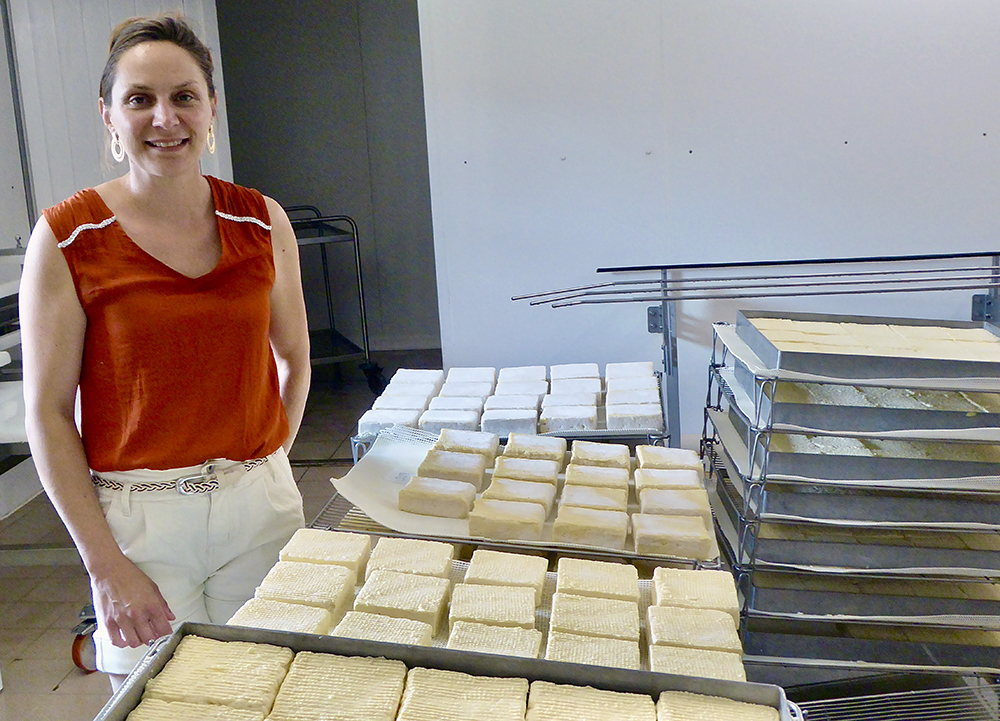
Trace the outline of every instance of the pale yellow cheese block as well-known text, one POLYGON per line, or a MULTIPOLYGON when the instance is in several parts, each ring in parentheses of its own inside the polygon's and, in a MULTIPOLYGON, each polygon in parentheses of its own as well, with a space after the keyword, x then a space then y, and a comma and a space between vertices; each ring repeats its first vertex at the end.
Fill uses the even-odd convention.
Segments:
POLYGON ((478 491, 482 489, 485 483, 487 464, 485 457, 477 453, 462 453, 430 449, 419 466, 416 475, 426 477, 467 482, 475 486, 478 491))
POLYGON ((631 470, 631 462, 628 445, 605 443, 578 440, 572 442, 571 463, 581 465, 624 468, 622 469, 631 470))
POLYGON ((412 476, 405 486, 399 490, 398 507, 402 511, 423 515, 452 518, 466 518, 476 496, 477 488, 468 482, 412 476))
POLYGON ((630 472, 622 468, 613 468, 594 466, 586 466, 575 464, 571 464, 566 467, 565 478, 565 486, 586 486, 611 488, 628 491, 629 485, 630 472))
POLYGON ((709 498, 707 492, 703 488, 689 489, 644 488, 639 494, 640 507, 642 514, 663 515, 685 515, 698 516, 704 519, 707 526, 711 527, 713 520, 709 498))
POLYGON ((494 479, 500 478, 545 483, 556 486, 559 469, 559 465, 555 460, 521 458, 509 456, 500 456, 496 460, 492 475, 494 479))
POLYGON ((561 506, 568 506, 584 508, 592 508, 601 510, 626 511, 628 506, 628 490, 589 486, 564 486, 560 499, 561 506))
POLYGON ((738 626, 739 623, 739 603, 734 578, 730 572, 719 570, 694 570, 657 567, 653 575, 654 596, 656 605, 714 609, 724 611, 730 614, 738 626))
POLYGON ((639 643, 635 641, 568 633, 553 630, 549 632, 545 656, 546 660, 640 670, 640 654, 639 643))
POLYGON ((487 498, 480 498, 476 502, 469 516, 469 531, 471 536, 503 540, 541 541, 544 523, 547 515, 543 506, 532 502, 494 500, 487 498))
POLYGON ((545 510, 546 517, 550 514, 554 503, 557 490, 555 485, 547 482, 540 482, 516 480, 508 478, 501 478, 494 476, 491 483, 482 494, 483 498, 496 500, 533 502, 542 505, 545 510))
POLYGON ((596 398, 595 403, 588 405, 569 405, 559 406, 550 404, 544 405, 539 415, 538 428, 541 433, 563 432, 587 430, 597 430, 598 418, 596 403, 596 398))
POLYGON ((730 652, 688 648, 675 646, 651 645, 649 651, 651 671, 658 673, 666 673, 715 679, 745 682, 746 677, 741 654, 730 652))
POLYGON ((343 656, 332 654, 303 651, 297 653, 276 698, 267 721, 327 721, 334 718, 340 721, 394 721, 401 698, 407 670, 402 661, 362 656, 343 656))
POLYGON ((558 592, 553 595, 550 622, 550 630, 586 635, 614 638, 635 641, 639 641, 639 617, 638 604, 634 602, 612 599, 580 596, 558 592))
POLYGON ((375 570, 390 570, 449 579, 454 555, 454 546, 446 543, 418 539, 383 537, 378 542, 371 555, 367 569, 366 578, 375 570))
POLYGON ((403 698, 397 721, 471 721, 475 719, 489 719, 493 721, 524 721, 528 688, 527 680, 520 678, 478 677, 459 672, 417 667, 408 671, 403 698))
POLYGON ((561 557, 557 567, 557 592, 586 596, 616 599, 635 602, 639 601, 639 591, 638 572, 633 565, 626 563, 618 563, 561 557))
POLYGON ((651 644, 680 646, 741 653, 743 649, 735 621, 729 613, 713 609, 699 609, 653 605, 647 608, 648 629, 651 644))
POLYGON ((494 551, 483 549, 476 549, 473 553, 464 578, 465 583, 492 585, 503 585, 524 586, 532 588, 535 593, 535 605, 540 605, 548 567, 548 560, 544 557, 494 551))
POLYGON ((642 555, 658 555, 706 561, 718 557, 717 545, 711 528, 702 516, 676 516, 654 515, 639 513, 631 516, 635 551, 642 555))
POLYGON ((226 625, 267 629, 301 633, 328 634, 333 620, 329 609, 260 598, 251 598, 240 607, 228 621, 226 625))
POLYGON ((589 687, 558 684, 537 680, 531 684, 525 721, 623 721, 656 721, 656 709, 652 698, 646 695, 611 691, 589 687))
POLYGON ((431 624, 406 618, 395 617, 359 611, 349 611, 337 626, 329 634, 333 636, 419 646, 431 646, 434 630, 431 624))
POLYGON ((339 621, 348 608, 357 580, 353 571, 345 567, 328 564, 318 564, 287 561, 279 561, 270 570, 255 591, 255 597, 259 598, 324 608, 330 612, 333 624, 339 621))
POLYGON ((553 524, 552 540, 561 543, 595 546, 624 550, 626 538, 628 534, 629 515, 620 511, 610 511, 567 506, 560 508, 553 524))
POLYGON ((492 433, 486 433, 479 431, 465 431, 446 428, 441 431, 438 439, 434 444, 433 448, 437 450, 478 454, 484 456, 488 468, 499 453, 499 435, 492 433))
POLYGON ((507 656, 537 658, 540 651, 542 636, 541 632, 534 629, 490 625, 465 621, 455 621, 451 628, 447 648, 455 650, 497 654, 507 656))
POLYGON ((649 489, 662 489, 695 490, 704 488, 702 478, 697 471, 690 469, 646 469, 638 468, 634 475, 636 491, 641 497, 642 491, 649 489))
POLYGON ((456 622, 463 621, 529 629, 534 628, 535 620, 535 590, 524 586, 505 586, 459 583, 453 587, 449 611, 449 628, 453 627, 456 622))
POLYGON ((704 476, 704 464, 696 451, 688 449, 646 445, 636 446, 636 458, 639 468, 646 469, 657 469, 670 470, 685 469, 694 470, 704 476))
POLYGON ((656 704, 658 721, 779 721, 780 716, 778 709, 764 705, 741 702, 726 698, 679 691, 665 691, 660 694, 656 704))
POLYGON ((279 554, 279 560, 318 563, 327 563, 346 567, 354 571, 357 578, 362 578, 371 550, 371 538, 366 534, 335 531, 307 528, 298 529, 279 554))
POLYGON ((405 573, 389 570, 376 570, 371 573, 354 600, 354 610, 414 620, 429 624, 432 628, 432 636, 436 634, 445 612, 451 582, 444 578, 405 573))
POLYGON ((557 462, 560 472, 565 465, 565 460, 567 445, 566 439, 558 437, 540 436, 527 434, 511 433, 503 452, 503 456, 534 459, 551 460, 557 462))
POLYGON ((228 706, 181 702, 170 702, 152 698, 144 698, 127 716, 126 721, 264 721, 264 712, 260 710, 232 708, 228 706))
POLYGON ((171 658, 159 673, 147 681, 143 698, 223 705, 244 709, 269 710, 293 656, 291 649, 270 645, 236 641, 225 642, 191 635, 182 638, 171 658))

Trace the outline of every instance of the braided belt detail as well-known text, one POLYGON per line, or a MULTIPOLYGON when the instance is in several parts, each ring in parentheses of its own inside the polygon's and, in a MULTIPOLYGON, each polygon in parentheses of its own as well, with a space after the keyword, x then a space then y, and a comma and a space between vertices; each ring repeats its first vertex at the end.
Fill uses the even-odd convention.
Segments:
POLYGON ((240 464, 235 464, 220 471, 217 467, 220 461, 212 460, 203 464, 198 474, 182 477, 175 480, 158 482, 124 483, 103 477, 96 473, 92 473, 93 482, 95 486, 114 491, 122 491, 127 488, 130 492, 175 491, 183 495, 188 495, 208 493, 216 490, 220 487, 219 474, 223 474, 242 464, 242 472, 245 473, 266 463, 268 458, 259 458, 245 461, 240 464))

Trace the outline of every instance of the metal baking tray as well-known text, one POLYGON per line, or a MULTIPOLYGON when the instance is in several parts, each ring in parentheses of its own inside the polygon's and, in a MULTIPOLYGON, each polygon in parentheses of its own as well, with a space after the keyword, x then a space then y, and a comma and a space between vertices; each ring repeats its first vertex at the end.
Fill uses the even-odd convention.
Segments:
POLYGON ((789 721, 801 717, 794 705, 788 702, 781 686, 716 680, 596 666, 555 662, 396 644, 323 636, 214 625, 185 623, 173 634, 157 642, 135 668, 94 721, 123 721, 140 700, 146 682, 164 667, 183 636, 192 634, 224 641, 246 641, 284 646, 296 651, 310 651, 355 656, 376 656, 400 660, 410 667, 423 667, 457 671, 479 676, 500 677, 518 677, 625 692, 647 694, 655 698, 663 690, 677 690, 722 697, 769 706, 778 710, 782 721, 789 721))
POLYGON ((780 350, 753 325, 752 318, 783 318, 801 321, 841 322, 861 324, 885 324, 977 329, 985 329, 996 335, 998 329, 989 323, 966 321, 944 321, 883 317, 740 310, 737 314, 736 333, 767 367, 831 378, 856 379, 875 381, 882 379, 943 379, 1000 378, 1000 362, 947 360, 926 358, 910 358, 883 356, 823 353, 780 350))

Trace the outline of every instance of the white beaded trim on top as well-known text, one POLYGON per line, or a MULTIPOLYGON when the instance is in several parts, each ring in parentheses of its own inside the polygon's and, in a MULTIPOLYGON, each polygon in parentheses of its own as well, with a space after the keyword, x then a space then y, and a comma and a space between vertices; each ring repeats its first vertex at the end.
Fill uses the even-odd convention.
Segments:
POLYGON ((80 233, 86 230, 94 230, 101 229, 115 222, 116 218, 113 214, 112 216, 99 223, 86 223, 81 225, 74 229, 70 236, 61 242, 57 243, 57 247, 61 249, 70 245, 77 237, 80 233))
POLYGON ((235 216, 219 211, 215 211, 217 216, 224 219, 236 222, 250 222, 255 224, 268 231, 271 231, 271 226, 265 223, 261 220, 255 217, 249 216, 235 216))

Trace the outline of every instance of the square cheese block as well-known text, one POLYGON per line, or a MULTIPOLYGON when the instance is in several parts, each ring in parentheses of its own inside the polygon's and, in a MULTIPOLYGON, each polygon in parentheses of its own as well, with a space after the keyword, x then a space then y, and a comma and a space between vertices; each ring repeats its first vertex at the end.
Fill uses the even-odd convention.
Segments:
POLYGON ((556 406, 597 406, 597 400, 594 393, 564 393, 560 394, 548 394, 542 397, 541 402, 541 407, 544 408, 556 406))
POLYGON ((458 382, 463 383, 470 382, 489 383, 491 386, 496 384, 496 369, 493 367, 454 367, 448 370, 445 383, 452 382, 458 382))
POLYGON ((685 515, 698 516, 704 519, 707 525, 711 527, 713 517, 707 491, 701 488, 691 489, 644 488, 639 494, 640 507, 642 514, 679 515, 685 515))
POLYGON ((586 664, 640 670, 640 649, 637 641, 591 636, 554 631, 549 632, 545 657, 547 660, 582 664, 586 664))
POLYGON ((573 441, 570 463, 581 465, 622 468, 631 471, 631 461, 628 446, 621 444, 615 444, 578 440, 573 441))
POLYGON ((482 494, 482 498, 507 501, 525 501, 541 504, 545 510, 546 518, 551 513, 557 489, 555 485, 547 482, 522 481, 494 476, 493 480, 482 494))
POLYGON ((466 621, 491 625, 515 627, 530 629, 535 626, 535 595, 533 589, 523 586, 503 586, 459 583, 452 590, 449 614, 449 626, 452 627, 456 621, 466 621))
POLYGON ((510 435, 503 450, 503 455, 507 457, 513 457, 550 460, 557 462, 560 472, 565 465, 565 460, 567 445, 566 439, 558 437, 519 434, 515 433, 510 435))
POLYGON ((741 655, 738 653, 672 646, 654 645, 649 647, 650 668, 654 672, 723 680, 746 682, 746 677, 741 655))
POLYGON ((378 410, 372 409, 365 412, 358 421, 358 436, 376 436, 380 431, 398 425, 416 428, 423 411, 417 409, 409 410, 378 410))
POLYGON ((432 629, 432 637, 436 634, 445 612, 451 582, 444 578, 404 573, 388 570, 377 570, 372 572, 355 598, 353 610, 414 620, 429 624, 432 629))
POLYGON ((469 397, 476 398, 481 404, 493 393, 494 383, 486 382, 456 382, 448 381, 442 387, 438 395, 442 397, 469 397))
POLYGON ((492 475, 494 479, 499 478, 546 483, 556 486, 558 481, 559 465, 557 461, 540 459, 520 458, 503 455, 497 457, 492 475))
POLYGON ((463 581, 471 584, 524 586, 534 589, 535 597, 535 605, 540 605, 548 567, 548 561, 545 557, 494 551, 483 549, 476 549, 473 553, 463 581))
POLYGON ((466 431, 474 431, 480 428, 480 413, 470 410, 428 410, 423 412, 418 420, 418 426, 421 430, 431 433, 439 433, 444 429, 449 428, 466 431))
POLYGON ((718 552, 712 529, 706 523, 702 516, 674 516, 641 514, 632 515, 632 528, 636 553, 643 555, 659 555, 707 561, 717 557, 718 552))
POLYGON ((430 449, 418 468, 417 475, 424 477, 462 481, 472 484, 479 492, 485 484, 487 463, 484 457, 479 454, 463 453, 430 449))
POLYGON ((552 365, 549 370, 549 376, 550 380, 559 380, 575 378, 600 378, 599 366, 595 363, 574 363, 572 364, 564 364, 552 365))
POLYGON ((476 502, 469 516, 469 531, 471 536, 500 540, 512 540, 541 541, 544 523, 547 515, 543 506, 532 502, 506 501, 480 498, 476 502))
POLYGON ((437 450, 479 454, 487 458, 487 466, 491 465, 494 458, 499 454, 499 435, 491 433, 484 433, 478 430, 466 431, 451 429, 443 429, 433 447, 437 450))
POLYGON ((386 570, 444 578, 450 578, 455 549, 451 544, 427 540, 404 538, 384 537, 379 540, 371 554, 367 569, 366 578, 375 570, 386 570))
POLYGON ((656 376, 628 376, 608 379, 606 391, 610 393, 614 391, 647 390, 656 390, 659 394, 659 385, 656 376))
POLYGON ((541 632, 534 629, 490 625, 465 621, 455 621, 452 625, 447 645, 449 649, 482 653, 489 653, 516 657, 537 658, 540 651, 542 636, 541 632))
POLYGON ((647 614, 650 642, 655 645, 667 645, 742 653, 742 646, 734 619, 729 613, 713 609, 700 609, 652 605, 647 608, 647 614))
POLYGON ((637 569, 630 564, 607 562, 563 557, 559 560, 557 568, 557 592, 577 595, 619 599, 639 603, 639 586, 637 569))
POLYGON ((356 639, 421 646, 431 646, 434 630, 431 624, 407 618, 395 617, 358 611, 349 611, 337 626, 329 635, 356 639))
POLYGON ((324 608, 330 611, 334 624, 340 619, 349 607, 357 579, 356 574, 348 568, 329 564, 321 564, 286 561, 279 561, 269 571, 255 591, 255 597, 324 608))
POLYGON ((460 481, 412 476, 405 486, 399 491, 398 502, 399 510, 422 515, 453 518, 466 518, 475 500, 477 489, 472 484, 460 481))
POLYGON ((153 698, 145 698, 126 716, 126 721, 264 721, 264 711, 257 709, 238 709, 227 706, 177 701, 171 702, 153 698))
POLYGON ((436 395, 441 386, 432 381, 430 382, 425 381, 412 383, 390 382, 382 392, 379 397, 402 396, 422 396, 428 399, 436 395))
POLYGON ((473 411, 481 415, 483 408, 483 403, 478 397, 454 396, 445 397, 437 396, 430 399, 428 405, 428 409, 433 410, 456 410, 473 411))
POLYGON ((512 382, 510 381, 498 382, 494 391, 494 395, 500 396, 509 395, 528 395, 536 398, 540 402, 542 397, 549 392, 549 385, 548 381, 542 380, 534 381, 512 382))
POLYGON ((384 394, 375 399, 371 408, 378 410, 417 410, 422 411, 426 410, 430 399, 424 395, 406 395, 384 394))
POLYGON ((639 389, 637 390, 623 390, 609 391, 606 395, 605 403, 609 406, 624 405, 633 405, 644 404, 659 405, 661 400, 659 391, 655 389, 639 389))
POLYGON ((506 367, 500 368, 497 380, 498 384, 506 382, 516 382, 547 381, 547 367, 542 365, 531 366, 506 367))
POLYGON ((550 385, 551 389, 550 391, 553 395, 572 394, 593 394, 596 403, 599 403, 603 392, 603 386, 600 378, 588 377, 590 378, 561 379, 553 381, 550 385))
POLYGON ((538 412, 532 409, 494 409, 483 412, 480 426, 482 431, 496 433, 502 437, 506 437, 512 434, 532 434, 537 433, 538 423, 538 412))
POLYGON ((566 685, 537 680, 531 683, 526 721, 561 721, 565 720, 610 721, 657 721, 655 704, 649 695, 612 691, 585 686, 566 685))
POLYGON ((636 449, 636 457, 639 468, 668 469, 689 469, 704 472, 704 464, 697 451, 689 449, 647 445, 638 445, 636 449))
POLYGON ((589 486, 578 486, 570 485, 564 487, 560 500, 561 506, 569 506, 607 510, 627 511, 628 503, 628 490, 589 486))
POLYGON ((581 596, 558 592, 553 595, 549 630, 593 636, 616 638, 634 641, 639 641, 639 614, 637 602, 604 598, 581 596))
POLYGON ((663 413, 660 404, 649 403, 651 404, 624 404, 608 405, 605 412, 606 420, 606 429, 611 430, 635 430, 639 429, 660 431, 664 429, 663 413))
POLYGON ((279 553, 279 560, 315 563, 327 563, 346 567, 353 571, 358 578, 362 577, 371 551, 371 538, 366 534, 306 528, 297 530, 279 553))
POLYGON ((731 573, 720 570, 694 570, 657 567, 654 571, 653 578, 654 596, 656 605, 714 609, 728 612, 739 626, 740 609, 735 581, 731 573))
POLYGON ((597 430, 597 411, 596 406, 590 405, 560 406, 551 405, 542 408, 539 417, 539 429, 541 433, 565 432, 569 431, 592 430, 597 430))
POLYGON ((394 721, 402 695, 407 670, 403 661, 363 656, 350 656, 302 651, 297 653, 275 700, 268 721, 304 721, 312 719, 319 721, 331 718, 331 710, 336 709, 336 718, 378 721, 394 721))
POLYGON ((528 681, 522 678, 479 677, 460 672, 416 667, 408 671, 402 704, 396 721, 471 721, 477 719, 489 719, 493 721, 524 721, 528 688, 528 681))
POLYGON ((609 382, 613 379, 626 377, 645 376, 654 376, 654 367, 652 362, 646 361, 640 362, 626 362, 608 363, 605 368, 605 377, 609 382))
POLYGON ((507 410, 511 409, 530 410, 537 412, 539 404, 537 395, 532 394, 528 395, 492 395, 487 398, 483 406, 484 410, 507 410))
POLYGON ((595 546, 624 550, 625 542, 628 532, 629 517, 627 513, 619 511, 609 511, 566 506, 560 508, 553 525, 552 540, 561 543, 595 546))
POLYGON ((704 489, 702 477, 696 470, 686 469, 651 469, 637 468, 634 475, 636 491, 640 496, 644 490, 653 488, 660 489, 693 490, 704 489))
POLYGON ((163 700, 224 705, 242 709, 269 711, 294 655, 290 649, 271 645, 237 641, 224 642, 188 634, 183 637, 175 649, 173 655, 160 672, 147 681, 143 697, 163 700))
POLYGON ((628 491, 630 472, 622 468, 613 468, 594 466, 587 466, 575 464, 571 464, 566 467, 565 480, 565 486, 585 486, 609 488, 628 491))
POLYGON ((444 383, 445 377, 445 372, 441 369, 417 369, 401 368, 396 370, 390 379, 390 384, 402 384, 415 383, 434 384, 438 389, 444 383))
POLYGON ((727 698, 680 691, 662 691, 656 703, 658 721, 779 721, 780 717, 778 709, 768 706, 737 701, 727 698))
POLYGON ((259 598, 251 598, 242 605, 228 621, 227 625, 303 633, 321 634, 326 635, 332 626, 332 617, 329 611, 324 608, 259 598))

